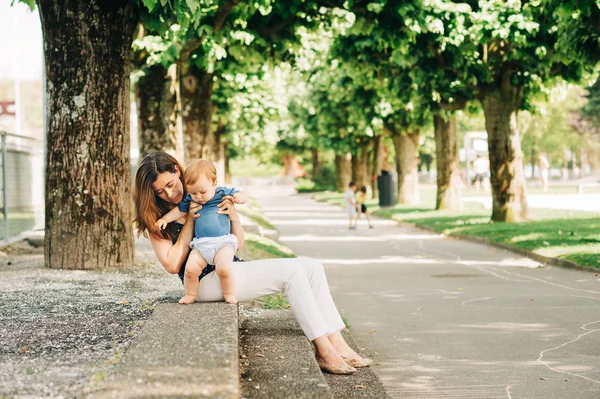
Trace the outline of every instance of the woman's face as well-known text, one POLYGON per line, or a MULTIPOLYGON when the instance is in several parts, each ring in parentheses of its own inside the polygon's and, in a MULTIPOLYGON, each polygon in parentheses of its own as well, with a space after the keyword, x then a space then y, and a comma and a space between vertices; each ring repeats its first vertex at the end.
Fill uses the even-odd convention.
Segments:
POLYGON ((183 200, 184 196, 183 184, 181 183, 179 170, 176 166, 176 173, 164 172, 157 177, 156 181, 152 184, 152 188, 157 196, 167 202, 173 204, 177 204, 183 200))

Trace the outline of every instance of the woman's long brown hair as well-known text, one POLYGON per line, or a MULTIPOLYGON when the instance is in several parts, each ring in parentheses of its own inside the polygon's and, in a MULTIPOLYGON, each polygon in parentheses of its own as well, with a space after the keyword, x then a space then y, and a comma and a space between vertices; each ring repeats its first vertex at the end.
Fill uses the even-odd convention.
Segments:
POLYGON ((161 231, 156 225, 156 221, 171 209, 173 205, 168 203, 155 194, 152 185, 157 179, 159 175, 165 172, 176 173, 176 165, 179 169, 180 173, 180 179, 183 186, 184 193, 187 192, 184 177, 184 170, 176 159, 172 156, 164 152, 154 152, 145 156, 140 162, 136 174, 133 192, 133 196, 135 208, 135 222, 137 226, 138 236, 142 234, 148 238, 148 233, 153 236, 158 238, 173 239, 169 228, 161 231))

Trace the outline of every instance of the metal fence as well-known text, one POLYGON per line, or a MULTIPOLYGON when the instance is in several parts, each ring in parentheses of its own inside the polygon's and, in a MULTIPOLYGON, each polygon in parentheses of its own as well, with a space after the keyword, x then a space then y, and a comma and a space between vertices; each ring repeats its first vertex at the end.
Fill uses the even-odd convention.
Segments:
POLYGON ((44 156, 43 141, 33 138, 0 131, 2 195, 0 199, 2 226, 0 237, 4 240, 30 230, 36 230, 44 228, 44 156))

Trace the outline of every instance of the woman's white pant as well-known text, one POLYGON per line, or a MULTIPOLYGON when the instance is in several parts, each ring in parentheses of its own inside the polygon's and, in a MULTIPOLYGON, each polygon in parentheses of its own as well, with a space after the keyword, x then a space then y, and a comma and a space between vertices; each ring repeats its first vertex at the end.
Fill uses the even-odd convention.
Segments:
MULTIPOLYGON (((311 258, 290 258, 268 259, 244 262, 233 262, 232 271, 235 281, 235 294, 238 301, 250 300, 263 296, 281 292, 285 294, 296 319, 306 336, 310 340, 342 330, 345 326, 332 299, 323 266, 319 261, 311 258)), ((198 289, 197 301, 222 301, 224 297, 218 276, 213 272, 201 279, 198 289)))

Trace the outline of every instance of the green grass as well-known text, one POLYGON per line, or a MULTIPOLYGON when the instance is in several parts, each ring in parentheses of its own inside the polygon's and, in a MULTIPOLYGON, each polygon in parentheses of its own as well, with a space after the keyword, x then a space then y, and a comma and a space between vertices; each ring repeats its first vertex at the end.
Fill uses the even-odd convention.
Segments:
POLYGON ((312 181, 312 180, 304 178, 296 179, 296 184, 295 188, 298 193, 307 193, 324 191, 328 190, 335 189, 335 182, 327 182, 327 184, 312 181))
POLYGON ((277 176, 283 167, 273 163, 264 163, 257 159, 249 157, 238 159, 232 159, 230 162, 230 166, 231 174, 235 176, 241 176, 264 177, 277 176))
MULTIPOLYGON (((435 189, 423 189, 421 193, 423 206, 407 206, 399 205, 388 208, 379 208, 376 200, 366 201, 369 208, 375 215, 399 221, 413 223, 419 226, 427 227, 450 236, 466 236, 483 238, 495 243, 500 243, 534 252, 546 256, 570 260, 582 265, 600 268, 600 214, 580 211, 540 209, 530 209, 531 221, 520 223, 490 223, 490 210, 484 208, 481 204, 473 202, 465 202, 465 209, 459 212, 434 210, 435 196, 435 189)), ((313 196, 318 200, 338 205, 343 204, 343 194, 326 192, 313 196)))
POLYGON ((243 206, 239 206, 237 209, 238 212, 247 217, 251 219, 262 227, 266 229, 272 230, 276 230, 276 229, 259 210, 251 206, 247 207, 243 206))

